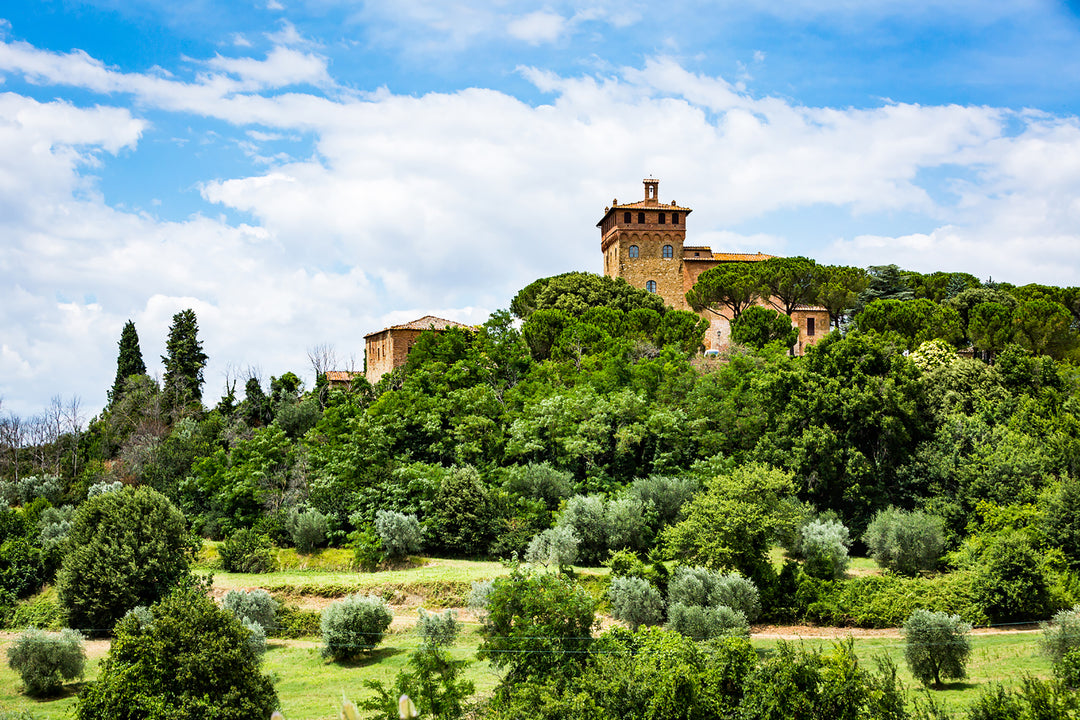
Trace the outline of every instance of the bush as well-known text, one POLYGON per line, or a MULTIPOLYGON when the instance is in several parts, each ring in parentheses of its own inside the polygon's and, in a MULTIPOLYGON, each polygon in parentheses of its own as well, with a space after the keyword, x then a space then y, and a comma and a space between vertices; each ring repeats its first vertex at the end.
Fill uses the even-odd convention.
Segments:
POLYGON ((59 478, 51 475, 43 475, 41 476, 26 476, 14 481, 3 482, 0 486, 0 491, 4 500, 10 505, 26 506, 34 500, 42 497, 51 504, 56 504, 63 493, 63 487, 59 478))
POLYGON ((668 604, 672 605, 677 603, 687 606, 707 607, 726 606, 741 612, 747 621, 753 622, 760 616, 761 607, 759 594, 754 582, 735 573, 723 575, 715 571, 700 567, 692 568, 683 566, 677 569, 668 586, 668 604))
POLYGON ((43 696, 53 694, 61 688, 63 681, 82 677, 85 665, 85 653, 82 633, 67 628, 58 634, 51 634, 35 628, 31 628, 18 636, 7 652, 9 667, 20 674, 28 696, 43 696))
POLYGON ((381 598, 367 596, 351 595, 327 607, 323 613, 320 626, 323 642, 322 655, 336 661, 357 656, 364 652, 369 652, 382 641, 384 633, 392 621, 392 613, 381 598))
POLYGON ((36 597, 22 602, 15 606, 12 616, 8 624, 10 628, 19 629, 32 627, 50 630, 58 630, 62 628, 66 613, 62 607, 54 600, 40 597, 36 597))
POLYGON ((486 611, 481 632, 483 640, 477 652, 478 659, 488 659, 494 667, 506 670, 502 683, 504 689, 529 679, 542 679, 585 663, 595 619, 595 601, 580 587, 564 576, 525 570, 517 566, 509 575, 494 579, 487 597, 486 611))
POLYGON ((826 579, 837 579, 843 576, 849 564, 848 549, 850 545, 849 530, 837 520, 814 520, 803 526, 800 533, 799 551, 805 560, 804 566, 808 575, 826 579))
POLYGON ((1080 605, 1069 610, 1063 610, 1056 613, 1050 623, 1040 623, 1043 632, 1042 647, 1053 663, 1059 663, 1066 654, 1080 648, 1080 605))
POLYGON ((1055 676, 1067 687, 1074 690, 1080 688, 1080 648, 1074 648, 1065 653, 1059 660, 1055 662, 1053 668, 1055 676))
POLYGON ((1017 533, 1007 533, 996 538, 983 554, 976 572, 975 585, 976 598, 986 615, 996 622, 1042 619, 1048 616, 1050 608, 1050 593, 1042 559, 1023 534, 1017 533))
POLYGON ((269 537, 252 529, 242 528, 234 533, 221 544, 219 551, 223 570, 227 572, 244 573, 269 573, 276 569, 277 564, 273 554, 273 547, 269 537))
POLYGON ((303 553, 310 553, 325 544, 328 530, 328 518, 317 510, 310 508, 302 512, 293 507, 286 518, 286 527, 298 552, 303 553))
POLYGON ((578 539, 577 552, 577 562, 589 567, 599 566, 608 554, 608 537, 605 501, 601 495, 576 495, 568 500, 558 520, 556 527, 568 530, 578 539))
POLYGON ((251 633, 230 613, 216 605, 207 595, 205 586, 193 582, 178 588, 150 608, 128 614, 115 627, 115 638, 96 682, 89 684, 75 704, 76 720, 97 720, 104 718, 221 718, 225 719, 268 718, 279 703, 270 677, 260 672, 260 659, 251 646, 251 633))
POLYGON ((683 505, 701 488, 700 484, 696 479, 658 476, 650 476, 647 478, 634 480, 629 487, 629 493, 639 499, 644 506, 651 505, 656 515, 656 530, 664 526, 673 524, 680 519, 683 505))
POLYGON ((904 624, 903 628, 906 642, 905 655, 908 666, 914 676, 925 685, 940 687, 942 678, 963 679, 966 675, 965 665, 972 651, 968 636, 972 626, 957 615, 916 609, 904 624))
POLYGON ((357 566, 362 572, 375 572, 384 557, 381 539, 372 527, 368 527, 350 534, 350 543, 354 552, 354 560, 357 566))
POLYGON ((708 640, 716 638, 737 636, 749 637, 750 631, 746 616, 740 611, 724 605, 705 607, 680 603, 673 603, 668 608, 668 628, 685 636, 698 640, 708 640))
POLYGON ((560 526, 545 530, 534 537, 529 544, 525 556, 526 562, 559 568, 568 567, 574 564, 577 558, 579 541, 571 528, 566 526, 560 526))
POLYGON ((920 572, 934 570, 939 563, 944 547, 944 524, 942 518, 919 511, 907 512, 890 507, 875 514, 863 537, 873 559, 881 566, 905 575, 914 575, 920 572))
POLYGON ((131 607, 156 602, 178 583, 190 576, 189 570, 198 542, 189 534, 186 519, 163 495, 149 488, 143 487, 99 495, 87 500, 77 511, 69 533, 69 547, 57 578, 57 588, 60 601, 68 610, 68 625, 75 628, 93 628, 95 632, 108 631, 131 607))
POLYGON ((633 577, 613 577, 609 591, 613 617, 629 624, 633 631, 642 625, 660 625, 664 618, 665 604, 659 591, 643 578, 633 577))
POLYGON ((264 589, 255 589, 249 591, 231 590, 225 595, 222 606, 238 619, 246 619, 259 624, 266 632, 273 632, 277 627, 277 614, 279 603, 264 589))
POLYGON ((242 625, 249 633, 247 640, 250 649, 256 656, 260 656, 266 651, 266 632, 264 628, 261 624, 243 616, 240 620, 242 625))
POLYGON ((100 495, 122 490, 124 486, 121 481, 107 481, 103 480, 89 486, 87 494, 88 499, 100 495))
POLYGON ((294 639, 319 635, 320 631, 321 616, 318 611, 300 609, 296 606, 280 603, 276 617, 277 636, 284 638, 294 639))
POLYGON ((375 529, 380 539, 383 553, 387 559, 399 559, 411 554, 419 553, 422 546, 422 531, 416 515, 408 515, 393 511, 380 510, 376 512, 375 529))

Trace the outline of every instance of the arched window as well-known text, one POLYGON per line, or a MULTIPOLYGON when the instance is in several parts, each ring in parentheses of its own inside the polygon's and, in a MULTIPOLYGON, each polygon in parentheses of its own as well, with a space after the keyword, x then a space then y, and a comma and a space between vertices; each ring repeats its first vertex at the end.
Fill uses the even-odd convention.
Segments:
POLYGON ((651 293, 656 293, 657 289, 656 281, 651 280, 646 282, 646 290, 651 293))
POLYGON ((664 212, 660 212, 662 213, 659 213, 658 222, 660 224, 665 224, 666 220, 666 215, 664 212))
POLYGON ((628 249, 628 254, 629 258, 639 258, 639 247, 635 245, 631 245, 628 249))
POLYGON ((625 212, 624 213, 624 223, 628 224, 631 223, 631 212, 627 211, 625 212))
POLYGON ((671 259, 673 256, 673 245, 664 245, 662 250, 662 254, 663 258, 667 259, 671 259))
POLYGON ((643 212, 639 212, 638 215, 638 223, 640 224, 644 224, 645 222, 645 215, 643 212))
POLYGON ((676 224, 675 225, 679 224, 679 215, 677 212, 673 212, 672 215, 672 224, 676 224))

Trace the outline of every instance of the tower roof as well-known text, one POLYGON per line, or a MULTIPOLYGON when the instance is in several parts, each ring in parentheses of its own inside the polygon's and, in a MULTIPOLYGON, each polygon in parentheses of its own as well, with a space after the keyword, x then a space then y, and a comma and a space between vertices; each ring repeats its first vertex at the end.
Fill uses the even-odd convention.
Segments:
POLYGON ((659 180, 652 178, 645 178, 643 182, 645 189, 645 199, 634 202, 621 204, 614 198, 611 208, 605 208, 605 213, 597 224, 599 228, 611 213, 621 210, 638 210, 647 209, 680 212, 688 214, 693 211, 689 208, 678 205, 674 200, 667 204, 660 203, 658 190, 659 180))

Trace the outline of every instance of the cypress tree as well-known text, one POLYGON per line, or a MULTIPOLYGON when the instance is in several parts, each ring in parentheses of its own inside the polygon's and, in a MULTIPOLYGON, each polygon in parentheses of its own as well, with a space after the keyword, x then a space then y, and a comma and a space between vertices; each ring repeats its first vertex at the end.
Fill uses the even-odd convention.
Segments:
POLYGON ((190 404, 201 403, 202 386, 204 382, 203 371, 208 357, 202 350, 202 343, 197 339, 198 329, 196 316, 191 308, 174 314, 166 346, 167 355, 161 357, 165 367, 164 384, 164 393, 166 406, 173 409, 181 408, 190 404))
POLYGON ((145 374, 146 368, 140 348, 138 335, 133 321, 128 320, 124 327, 118 344, 119 350, 116 375, 112 389, 108 393, 110 406, 119 401, 123 393, 124 387, 127 381, 131 376, 145 374))

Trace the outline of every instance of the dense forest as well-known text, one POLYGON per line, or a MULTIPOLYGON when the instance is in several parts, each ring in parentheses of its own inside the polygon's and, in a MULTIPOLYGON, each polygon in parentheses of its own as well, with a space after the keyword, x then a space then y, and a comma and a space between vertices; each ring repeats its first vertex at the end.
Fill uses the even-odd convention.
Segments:
MULTIPOLYGON (((442 557, 524 558, 555 567, 607 565, 625 593, 612 595, 613 613, 632 625, 684 624, 696 638, 732 620, 694 612, 689 600, 638 621, 645 595, 667 593, 679 566, 698 569, 703 588, 732 572, 752 583, 759 597, 741 619, 897 627, 917 608, 945 611, 977 624, 1040 620, 1080 602, 1080 289, 984 282, 964 273, 919 274, 888 265, 860 270, 791 258, 706 271, 688 298, 695 309, 732 313, 733 347, 714 358, 699 353, 707 323, 619 280, 578 272, 535 281, 475 331, 455 329, 422 335, 404 364, 372 386, 359 375, 348 390, 330 389, 323 376, 309 389, 293 371, 264 381, 256 375, 231 382, 217 403, 203 401, 205 354, 192 310, 173 317, 161 385, 148 375, 134 324, 124 327, 109 405, 83 428, 77 403, 58 400, 38 418, 0 418, 0 489, 8 506, 0 528, 0 604, 8 610, 63 572, 68 531, 82 503, 116 485, 150 488, 179 510, 193 536, 223 542, 222 560, 247 570, 268 569, 266 549, 296 545, 354 547, 358 566, 375 568, 395 555, 391 520, 419 528, 407 551, 442 557), (834 329, 800 358, 784 311, 802 303, 828 308, 834 329), (844 577, 848 555, 871 555, 892 572, 872 577, 844 577), (788 561, 778 570, 768 553, 785 546, 788 561), (763 307, 771 296, 787 308, 763 307)), ((669 640, 626 636, 605 641, 616 645, 669 640)), ((538 701, 537 686, 505 707, 538 701)), ((315 371, 331 369, 314 353, 315 371)))

